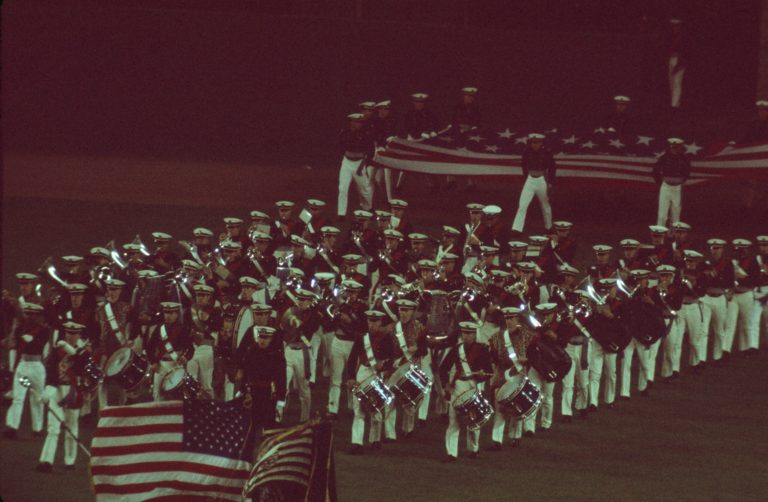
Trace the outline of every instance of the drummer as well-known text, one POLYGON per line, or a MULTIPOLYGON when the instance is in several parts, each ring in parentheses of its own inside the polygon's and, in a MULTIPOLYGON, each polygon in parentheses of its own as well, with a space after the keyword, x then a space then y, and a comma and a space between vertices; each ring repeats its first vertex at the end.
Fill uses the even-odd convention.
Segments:
MULTIPOLYGON (((350 391, 365 392, 367 384, 379 377, 382 385, 384 375, 391 371, 393 360, 395 356, 391 335, 382 330, 382 320, 386 314, 377 310, 369 310, 364 313, 367 321, 367 331, 361 336, 356 338, 349 357, 346 369, 347 381, 350 391)), ((353 401, 354 417, 352 423, 352 446, 348 454, 362 454, 366 412, 361 405, 360 399, 365 399, 365 395, 353 401)), ((381 412, 374 412, 370 415, 369 441, 373 450, 381 449, 381 429, 383 416, 381 412)))
MULTIPOLYGON (((397 359, 395 361, 395 368, 408 364, 417 364, 426 374, 431 376, 431 367, 427 348, 426 329, 422 323, 415 318, 417 302, 404 298, 398 300, 396 304, 398 309, 398 320, 395 324, 392 342, 397 359)), ((403 412, 402 430, 406 438, 412 436, 415 424, 416 410, 412 407, 404 407, 403 412)), ((395 428, 396 418, 396 410, 394 407, 385 419, 385 433, 388 440, 394 440, 396 436, 395 428)), ((418 411, 420 423, 426 423, 429 401, 428 394, 421 402, 418 411)))
POLYGON ((161 393, 163 378, 177 367, 186 367, 187 361, 194 349, 191 336, 188 327, 182 324, 180 320, 180 311, 181 305, 177 302, 162 302, 161 306, 163 313, 163 322, 151 333, 147 346, 147 355, 151 364, 151 368, 154 374, 153 385, 153 397, 155 401, 163 400, 161 393))
MULTIPOLYGON (((498 333, 490 340, 491 354, 494 369, 491 381, 491 386, 494 396, 498 396, 497 392, 506 382, 510 381, 510 376, 524 374, 527 361, 526 351, 529 343, 534 333, 521 322, 521 317, 523 310, 517 307, 506 307, 501 310, 505 324, 505 329, 498 333)), ((502 447, 504 432, 508 417, 500 412, 498 402, 494 405, 496 410, 493 426, 491 451, 500 451, 502 447)), ((522 431, 523 419, 510 418, 508 437, 512 439, 512 447, 519 447, 522 431)))
MULTIPOLYGON (((466 321, 460 323, 461 339, 460 343, 447 354, 440 368, 440 377, 446 396, 452 405, 449 409, 449 423, 446 431, 445 444, 447 455, 443 462, 456 462, 458 455, 458 444, 460 428, 455 407, 463 399, 474 394, 480 394, 479 385, 487 381, 493 370, 490 350, 487 346, 476 342, 479 324, 472 322, 466 321)), ((467 431, 467 447, 470 452, 470 458, 479 458, 479 429, 467 431)))
MULTIPOLYGON (((548 382, 535 368, 529 367, 528 376, 534 384, 538 386, 541 391, 542 397, 542 403, 540 409, 530 415, 524 422, 524 435, 531 437, 535 434, 536 430, 537 415, 541 415, 541 431, 547 430, 552 426, 553 406, 554 382, 548 382)), ((541 325, 537 330, 536 337, 546 338, 552 341, 557 341, 557 334, 555 333, 554 318, 555 313, 558 307, 557 303, 540 303, 535 306, 535 311, 538 321, 541 325)))

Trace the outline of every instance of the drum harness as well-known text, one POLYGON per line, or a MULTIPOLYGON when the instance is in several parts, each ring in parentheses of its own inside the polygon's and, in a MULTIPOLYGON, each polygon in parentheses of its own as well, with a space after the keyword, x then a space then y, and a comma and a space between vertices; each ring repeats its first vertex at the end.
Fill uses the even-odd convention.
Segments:
POLYGON ((125 345, 126 341, 125 337, 120 329, 116 319, 112 308, 110 303, 106 302, 104 305, 104 311, 111 329, 121 346, 125 345))
POLYGON ((403 327, 401 322, 398 321, 395 328, 395 335, 398 341, 399 347, 403 354, 403 358, 409 362, 412 362, 412 357, 410 353, 405 340, 403 327))

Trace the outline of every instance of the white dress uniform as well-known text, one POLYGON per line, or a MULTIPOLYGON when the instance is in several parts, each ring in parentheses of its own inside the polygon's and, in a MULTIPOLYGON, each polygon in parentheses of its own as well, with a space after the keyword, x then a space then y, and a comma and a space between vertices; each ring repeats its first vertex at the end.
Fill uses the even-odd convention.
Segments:
MULTIPOLYGON (((331 373, 329 393, 327 409, 329 413, 338 414, 340 397, 341 397, 341 387, 344 370, 348 361, 354 342, 354 336, 347 334, 338 329, 331 343, 331 373)), ((349 407, 352 408, 354 400, 349 392, 347 398, 349 407)))
POLYGON ((621 369, 621 375, 620 396, 630 398, 631 374, 631 367, 634 354, 637 356, 638 364, 638 391, 642 392, 647 389, 649 369, 648 366, 649 352, 649 348, 645 346, 634 338, 632 338, 626 348, 624 349, 620 367, 621 369))
MULTIPOLYGON (((250 334, 253 326, 253 314, 249 306, 243 306, 239 311, 235 321, 232 343, 233 343, 233 354, 237 354, 247 334, 250 334)), ((228 401, 234 399, 235 389, 235 384, 226 379, 225 378, 224 389, 224 399, 228 401)))
POLYGON ((572 363, 571 368, 562 381, 561 412, 563 416, 573 416, 574 404, 574 388, 575 390, 575 409, 579 411, 586 409, 588 405, 589 391, 589 364, 590 354, 593 345, 597 343, 583 336, 572 337, 565 349, 568 354, 571 358, 572 363))
POLYGON ((517 349, 515 349, 510 332, 506 329, 494 339, 491 348, 495 352, 496 364, 494 371, 494 379, 493 383, 495 411, 492 429, 492 441, 498 445, 503 444, 504 430, 509 421, 508 437, 513 440, 522 438, 523 428, 523 419, 512 417, 507 417, 501 410, 498 400, 499 390, 508 382, 512 381, 512 376, 525 374, 525 354, 517 354, 528 344, 531 333, 518 331, 517 336, 523 338, 517 338, 517 349), (512 367, 505 368, 509 362, 512 367))
MULTIPOLYGON (((377 363, 386 361, 379 361, 375 356, 370 333, 365 333, 362 337, 362 350, 356 357, 357 361, 349 361, 358 366, 355 372, 355 379, 360 385, 368 379, 377 375, 376 368, 377 363)), ((354 399, 353 404, 353 411, 354 415, 352 423, 352 434, 351 441, 353 445, 362 446, 364 434, 366 415, 358 399, 354 399)), ((377 412, 369 415, 370 419, 369 438, 369 443, 377 443, 381 441, 382 425, 383 418, 382 414, 377 412)))
MULTIPOLYGON (((344 130, 342 140, 345 149, 344 156, 340 165, 338 191, 337 212, 338 216, 345 216, 347 212, 349 186, 354 179, 360 200, 361 209, 369 210, 372 208, 373 196, 373 184, 371 178, 371 167, 365 165, 367 152, 373 148, 372 140, 364 129, 354 131, 344 130)), ((363 114, 353 113, 347 117, 352 121, 363 121, 363 114)))
MULTIPOLYGON (((300 404, 300 422, 305 422, 309 419, 311 404, 311 393, 309 385, 309 376, 311 355, 310 354, 311 342, 299 331, 301 327, 300 312, 297 307, 291 307, 282 318, 281 325, 283 330, 285 345, 284 350, 286 365, 286 387, 290 389, 292 382, 298 392, 300 404)), ((285 399, 287 406, 288 395, 285 399)))
MULTIPOLYGON (((552 211, 548 195, 548 182, 554 175, 554 169, 547 166, 545 160, 551 160, 551 155, 542 149, 538 151, 526 150, 522 160, 524 173, 526 177, 520 196, 517 212, 512 227, 514 231, 523 232, 528 208, 535 195, 538 199, 541 209, 545 228, 549 229, 552 224, 552 211), (529 168, 527 160, 529 156, 536 159, 529 168), (546 172, 551 168, 553 172, 546 172)), ((528 141, 543 141, 544 134, 532 133, 528 135, 528 141)))
POLYGON ((547 430, 551 427, 554 408, 554 392, 555 382, 549 382, 534 368, 530 368, 528 372, 529 379, 541 390, 542 400, 540 407, 533 413, 525 419, 523 426, 524 432, 536 433, 537 417, 541 415, 541 429, 547 430))

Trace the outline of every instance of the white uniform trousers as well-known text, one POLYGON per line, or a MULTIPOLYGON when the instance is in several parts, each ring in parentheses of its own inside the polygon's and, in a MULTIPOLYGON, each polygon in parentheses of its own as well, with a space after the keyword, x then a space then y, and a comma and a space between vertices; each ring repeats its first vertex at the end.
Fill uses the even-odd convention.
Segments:
MULTIPOLYGON (((716 297, 705 295, 701 300, 705 306, 703 328, 705 335, 707 338, 711 332, 713 336, 713 345, 712 356, 713 360, 719 360, 726 349, 725 342, 725 325, 727 310, 727 301, 725 295, 721 295, 716 297)), ((705 355, 707 346, 705 342, 704 349, 705 355)))
POLYGON ((646 356, 647 380, 649 383, 653 383, 655 379, 656 369, 657 365, 657 361, 659 350, 661 346, 661 338, 646 348, 647 351, 646 356))
MULTIPOLYGON (((353 405, 353 410, 354 416, 352 422, 351 442, 355 445, 363 445, 363 440, 366 416, 358 400, 354 398, 353 405)), ((377 442, 381 440, 382 417, 380 413, 370 414, 369 443, 377 442)), ((361 383, 368 378, 376 374, 372 369, 361 364, 357 372, 356 381, 361 383)))
POLYGON ((555 382, 547 382, 534 368, 530 368, 528 372, 528 377, 533 383, 539 387, 542 397, 542 402, 538 409, 524 420, 523 429, 526 432, 536 432, 537 417, 541 415, 541 428, 545 430, 551 428, 553 413, 553 398, 555 382))
POLYGON ((682 347, 682 342, 685 329, 685 320, 680 316, 669 319, 664 319, 668 327, 668 333, 663 339, 662 344, 663 350, 661 376, 665 378, 680 371, 680 366, 682 347))
POLYGON ((611 404, 615 401, 616 387, 616 366, 617 354, 606 351, 599 343, 592 343, 590 351, 591 354, 589 366, 589 398, 590 406, 597 407, 602 375, 605 373, 604 403, 611 404))
POLYGON ((20 377, 27 377, 31 382, 31 387, 35 392, 30 395, 30 409, 32 430, 35 432, 41 432, 43 425, 43 416, 44 406, 41 397, 44 390, 46 374, 45 367, 41 361, 26 361, 22 359, 18 364, 14 373, 13 388, 13 398, 12 403, 7 412, 6 420, 6 424, 10 429, 18 430, 23 413, 25 399, 29 389, 21 384, 19 380, 20 377))
POLYGON ((682 185, 672 185, 662 181, 659 191, 659 197, 657 219, 657 224, 663 226, 668 225, 667 221, 668 217, 672 224, 680 221, 681 209, 681 203, 682 185))
POLYGON ((761 330, 768 332, 768 326, 764 326, 762 325, 768 323, 768 303, 762 303, 756 299, 750 314, 747 330, 747 336, 746 349, 758 349, 760 345, 761 340, 760 338, 761 330))
MULTIPOLYGON (((293 383, 298 392, 300 407, 300 422, 305 422, 309 419, 311 404, 311 395, 308 378, 306 370, 309 365, 309 349, 304 347, 295 347, 286 346, 284 350, 286 365, 286 386, 289 387, 293 383)), ((285 397, 287 407, 288 396, 285 397)))
MULTIPOLYGON (((506 378, 501 377, 497 374, 495 379, 504 379, 495 387, 494 396, 494 417, 492 429, 492 441, 499 444, 503 444, 504 430, 509 422, 508 435, 509 439, 518 439, 522 437, 524 419, 513 417, 509 417, 502 413, 498 400, 498 390, 507 382, 506 378)), ((503 373, 506 375, 506 371, 503 373)))
POLYGON ((361 208, 365 210, 370 210, 372 206, 373 196, 373 186, 372 181, 369 176, 370 166, 366 167, 361 170, 361 174, 357 174, 358 169, 363 160, 350 160, 344 157, 341 164, 339 174, 338 196, 337 215, 344 216, 347 212, 349 187, 353 179, 358 192, 361 208))
MULTIPOLYGON (((418 407, 418 420, 426 420, 428 416, 429 406, 431 399, 431 389, 422 399, 418 407)), ((434 382, 434 377, 432 369, 432 364, 431 353, 428 351, 426 355, 420 359, 420 367, 425 374, 434 382)))
POLYGON ((730 351, 733 347, 734 341, 737 341, 738 351, 745 351, 748 347, 747 331, 752 310, 755 306, 755 296, 754 291, 750 291, 739 293, 735 293, 732 300, 728 302, 725 330, 726 332, 726 343, 730 351))
MULTIPOLYGON (((458 445, 459 435, 461 427, 458 421, 455 409, 452 404, 448 411, 449 423, 446 430, 445 441, 445 445, 447 454, 454 457, 458 457, 458 445)), ((464 392, 472 390, 476 388, 475 382, 456 379, 450 401, 453 403, 455 399, 464 392)), ((466 433, 467 449, 471 452, 479 452, 479 443, 480 429, 474 431, 467 429, 466 433)))
POLYGON ((670 56, 668 63, 668 80, 670 91, 670 106, 673 108, 680 108, 681 100, 683 85, 683 81, 685 72, 685 68, 679 68, 677 65, 679 60, 679 56, 670 56))
POLYGON ((47 386, 45 391, 48 401, 47 435, 40 455, 39 462, 53 464, 60 434, 64 433, 64 465, 71 465, 75 463, 78 448, 75 437, 64 431, 60 421, 63 420, 74 436, 78 436, 80 409, 63 409, 58 403, 67 396, 70 390, 69 384, 60 386, 47 386))
MULTIPOLYGON (((334 337, 331 346, 331 375, 328 402, 327 408, 329 413, 337 414, 339 409, 339 404, 341 393, 341 387, 344 370, 351 352, 353 342, 342 340, 334 337)), ((352 408, 354 399, 352 398, 351 393, 348 393, 348 403, 352 408)))
POLYGON ((585 340, 583 345, 570 344, 570 342, 565 349, 572 361, 571 367, 569 371, 562 380, 562 387, 561 410, 563 416, 573 416, 574 394, 574 386, 575 388, 575 410, 584 410, 588 406, 589 386, 589 367, 583 369, 581 365, 582 350, 592 350, 587 344, 593 343, 589 340, 585 340))
POLYGON ((162 381, 169 372, 178 366, 178 363, 174 361, 170 361, 160 360, 156 371, 153 378, 153 387, 152 392, 154 401, 165 401, 166 399, 162 392, 162 381))
POLYGON ((633 355, 637 356, 639 366, 638 371, 638 391, 644 391, 647 387, 647 378, 648 370, 647 365, 648 349, 633 337, 630 342, 624 350, 620 366, 621 372, 620 397, 630 397, 631 373, 631 367, 633 359, 633 355))
POLYGON ((309 382, 313 384, 317 381, 317 364, 320 351, 323 341, 322 335, 323 335, 322 329, 318 329, 313 335, 310 340, 310 377, 309 382))
POLYGON ((706 307, 699 301, 691 304, 683 304, 679 313, 681 319, 684 325, 684 332, 687 336, 689 347, 689 365, 695 366, 706 360, 707 339, 704 332, 704 323, 706 307))
POLYGON ((550 228, 552 223, 552 212, 548 196, 547 182, 544 176, 536 178, 530 175, 526 179, 520 195, 519 204, 518 209, 513 224, 512 229, 516 231, 522 232, 524 228, 528 208, 534 196, 538 199, 541 209, 544 222, 545 228, 550 228))
POLYGON ((213 389, 212 384, 214 364, 214 350, 212 345, 200 345, 195 347, 193 357, 187 362, 187 372, 200 383, 202 392, 206 398, 213 399, 213 389))

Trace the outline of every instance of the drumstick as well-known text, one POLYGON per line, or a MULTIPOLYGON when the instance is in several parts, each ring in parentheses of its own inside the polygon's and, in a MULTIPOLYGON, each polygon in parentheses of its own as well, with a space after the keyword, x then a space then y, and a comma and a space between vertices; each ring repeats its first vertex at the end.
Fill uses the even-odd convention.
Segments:
MULTIPOLYGON (((91 452, 79 439, 71 430, 64 421, 49 405, 46 401, 45 406, 48 410, 60 423, 63 428, 76 442, 79 448, 90 458, 91 456, 91 452)), ((33 388, 31 380, 27 376, 22 376, 18 379, 22 386, 26 387, 32 394, 42 400, 42 396, 33 388)))

